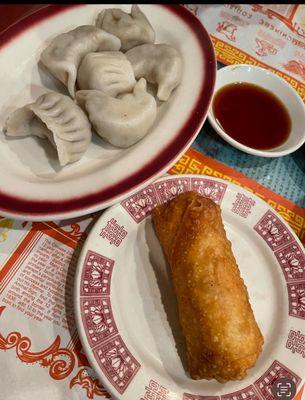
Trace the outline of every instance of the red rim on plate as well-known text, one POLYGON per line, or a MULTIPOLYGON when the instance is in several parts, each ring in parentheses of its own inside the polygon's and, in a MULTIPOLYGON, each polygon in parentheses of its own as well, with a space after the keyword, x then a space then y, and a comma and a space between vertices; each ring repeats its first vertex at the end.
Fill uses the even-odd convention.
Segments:
MULTIPOLYGON (((166 171, 182 155, 195 139, 206 117, 212 96, 216 77, 216 59, 212 43, 206 30, 198 19, 182 5, 165 4, 156 6, 165 8, 183 21, 190 29, 198 41, 201 50, 201 54, 206 75, 202 85, 198 99, 187 121, 177 134, 172 142, 165 147, 151 162, 123 180, 115 184, 90 194, 65 200, 56 201, 27 199, 9 195, 0 190, 0 212, 22 217, 47 218, 62 215, 76 213, 87 208, 89 213, 100 206, 112 204, 128 193, 135 191, 142 185, 166 171)), ((5 30, 0 37, 0 49, 18 36, 39 23, 57 14, 81 5, 71 5, 49 5, 27 16, 5 30)))

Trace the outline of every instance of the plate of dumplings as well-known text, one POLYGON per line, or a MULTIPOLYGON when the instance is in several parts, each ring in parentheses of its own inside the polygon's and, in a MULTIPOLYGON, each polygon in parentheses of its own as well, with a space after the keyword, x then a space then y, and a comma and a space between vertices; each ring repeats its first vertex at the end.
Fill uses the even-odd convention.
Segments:
POLYGON ((26 17, 0 35, 2 88, 0 96, 0 214, 17 219, 38 220, 65 219, 80 216, 100 210, 120 201, 158 178, 174 164, 194 141, 204 123, 213 93, 216 73, 216 62, 213 47, 208 34, 198 19, 182 5, 101 5, 72 4, 68 5, 49 5, 26 17))

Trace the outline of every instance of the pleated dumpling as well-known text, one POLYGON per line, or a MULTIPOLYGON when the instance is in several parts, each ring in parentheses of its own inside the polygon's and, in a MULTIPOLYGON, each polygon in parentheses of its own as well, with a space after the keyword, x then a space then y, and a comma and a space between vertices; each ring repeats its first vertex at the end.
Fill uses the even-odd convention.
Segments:
POLYGON ((183 61, 178 51, 170 45, 164 44, 144 44, 133 48, 125 53, 133 68, 136 80, 142 77, 149 82, 158 85, 157 95, 160 100, 167 101, 172 92, 181 82, 183 69, 183 61))
POLYGON ((135 46, 146 43, 154 43, 155 39, 155 32, 146 16, 137 5, 133 5, 131 9, 131 13, 129 14, 117 8, 103 10, 99 15, 96 24, 96 26, 120 38, 122 44, 121 49, 122 51, 126 51, 135 46))
POLYGON ((84 25, 65 33, 61 34, 55 37, 49 45, 41 54, 41 61, 52 74, 56 78, 66 85, 71 96, 74 97, 75 93, 75 86, 78 68, 82 59, 86 54, 97 51, 115 50, 119 50, 121 46, 120 39, 115 36, 96 27, 88 25, 84 25))
POLYGON ((70 97, 54 92, 49 92, 38 97, 36 101, 14 111, 8 118, 3 131, 9 136, 14 137, 37 136, 41 138, 47 138, 57 150, 58 158, 61 166, 74 162, 79 160, 87 149, 91 141, 91 126, 86 115, 83 111, 70 97))
POLYGON ((107 95, 100 91, 88 90, 81 90, 76 93, 76 98, 80 105, 87 111, 90 120, 97 133, 104 139, 113 145, 118 147, 125 148, 134 144, 144 137, 155 121, 157 109, 156 102, 153 96, 146 91, 146 83, 145 79, 140 79, 135 85, 132 93, 122 95, 120 98, 114 98, 107 95))
POLYGON ((80 89, 102 90, 105 93, 115 97, 119 94, 129 92, 132 90, 136 82, 131 64, 123 53, 118 51, 104 51, 102 52, 90 53, 85 56, 82 61, 79 68, 77 78, 77 82, 80 89))

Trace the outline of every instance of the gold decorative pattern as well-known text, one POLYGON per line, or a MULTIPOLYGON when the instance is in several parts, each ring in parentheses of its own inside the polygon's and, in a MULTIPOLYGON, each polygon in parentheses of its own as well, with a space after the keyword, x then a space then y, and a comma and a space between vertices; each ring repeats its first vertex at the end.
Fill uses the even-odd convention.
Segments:
POLYGON ((305 100, 305 85, 288 75, 287 75, 276 69, 271 67, 268 65, 259 61, 253 57, 229 44, 226 43, 212 35, 211 37, 214 47, 217 59, 219 61, 227 65, 244 63, 263 67, 273 72, 277 75, 286 80, 298 93, 303 100, 305 100))

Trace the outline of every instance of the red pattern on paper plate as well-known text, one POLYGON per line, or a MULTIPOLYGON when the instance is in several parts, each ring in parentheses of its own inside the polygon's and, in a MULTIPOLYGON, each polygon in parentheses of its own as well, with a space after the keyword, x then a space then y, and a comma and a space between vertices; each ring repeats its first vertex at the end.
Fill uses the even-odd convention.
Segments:
POLYGON ((86 334, 91 345, 93 347, 99 343, 105 341, 110 338, 117 334, 118 332, 114 319, 111 307, 110 298, 106 297, 100 298, 84 298, 80 300, 81 313, 83 321, 85 328, 86 334))
POLYGON ((293 317, 296 317, 301 319, 305 319, 305 281, 301 282, 293 283, 288 283, 287 286, 288 293, 289 309, 289 315, 293 317))
POLYGON ((154 184, 155 189, 159 198, 161 204, 162 204, 181 194, 190 190, 190 179, 188 178, 175 178, 173 179, 169 179, 154 184))
POLYGON ((254 199, 245 195, 241 193, 237 193, 235 200, 232 205, 232 207, 231 211, 236 214, 244 218, 247 218, 251 213, 251 211, 253 207, 256 203, 254 199))
POLYGON ((293 240, 293 236, 287 229, 283 222, 271 211, 267 211, 264 215, 254 227, 254 229, 264 240, 270 248, 274 251, 285 245, 293 240))
POLYGON ((114 261, 94 252, 90 250, 87 253, 83 267, 81 282, 81 296, 94 295, 110 295, 110 290, 111 278, 114 262, 114 261))
POLYGON ((288 335, 288 338, 286 344, 286 348, 292 352, 294 354, 298 354, 305 358, 305 335, 300 332, 299 329, 296 333, 296 331, 291 329, 288 335))
POLYGON ((108 241, 111 245, 114 244, 117 248, 122 243, 123 239, 127 236, 128 232, 125 230, 124 226, 120 226, 117 222, 117 220, 113 218, 111 218, 107 223, 105 227, 101 230, 100 236, 108 241))
POLYGON ((117 391, 121 394, 123 394, 140 368, 140 365, 127 348, 121 337, 118 336, 104 344, 95 348, 94 350, 94 354, 97 361, 104 374, 117 391))
POLYGON ((217 182, 206 178, 191 178, 191 190, 197 191, 200 194, 211 199, 218 204, 220 204, 221 203, 227 188, 227 184, 221 182, 217 182))
MULTIPOLYGON (((89 250, 86 255, 82 273, 81 290, 81 296, 86 296, 80 298, 80 310, 84 328, 90 346, 96 360, 104 374, 117 391, 122 394, 127 388, 140 368, 140 365, 130 352, 120 336, 115 322, 111 307, 110 290, 112 272, 114 265, 114 261, 90 250, 89 250)), ((75 376, 75 383, 79 384, 84 375, 75 376)))
POLYGON ((170 391, 164 387, 153 380, 150 380, 149 385, 145 387, 145 392, 144 397, 141 397, 141 400, 167 400, 167 395, 170 391))
POLYGON ((153 208, 158 204, 157 195, 155 189, 153 185, 149 185, 143 189, 121 202, 121 204, 123 207, 134 220, 135 222, 139 223, 149 215, 153 208))
POLYGON ((236 392, 226 394, 221 396, 221 400, 261 400, 254 386, 252 385, 249 386, 236 392))
POLYGON ((305 255, 303 250, 295 241, 284 247, 274 253, 280 265, 285 277, 286 281, 288 282, 296 280, 305 280, 305 255))
POLYGON ((285 366, 279 362, 280 361, 275 360, 266 372, 257 380, 254 383, 255 386, 260 395, 266 400, 275 400, 271 391, 271 388, 275 380, 279 378, 289 378, 296 384, 296 388, 301 383, 301 378, 285 366))

